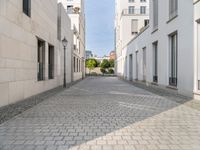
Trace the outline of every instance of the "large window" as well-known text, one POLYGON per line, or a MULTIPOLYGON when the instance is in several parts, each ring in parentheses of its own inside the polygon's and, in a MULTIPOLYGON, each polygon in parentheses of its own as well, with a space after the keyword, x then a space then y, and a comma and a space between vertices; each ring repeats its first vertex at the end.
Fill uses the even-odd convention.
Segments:
POLYGON ((54 77, 54 46, 49 45, 49 59, 48 57, 49 61, 48 64, 49 62, 49 79, 53 79, 54 77))
POLYGON ((146 47, 144 47, 143 50, 143 81, 146 81, 146 47))
POLYGON ((158 28, 158 0, 153 0, 153 28, 156 29, 158 28))
POLYGON ((135 14, 135 7, 133 6, 129 6, 128 13, 131 14, 135 14))
POLYGON ((146 14, 146 6, 141 6, 140 9, 140 14, 146 14))
POLYGON ((200 90, 200 19, 198 19, 197 22, 197 38, 196 36, 197 42, 197 54, 196 59, 197 57, 197 74, 198 86, 198 90, 200 90))
POLYGON ((138 55, 138 51, 136 51, 136 80, 138 80, 139 72, 139 64, 138 55))
POLYGON ((176 16, 177 15, 178 5, 178 0, 169 0, 169 19, 170 19, 176 16))
POLYGON ((79 72, 79 59, 77 57, 76 66, 77 72, 79 72))
POLYGON ((170 55, 169 59, 170 58, 169 62, 171 63, 169 65, 170 71, 169 84, 173 86, 177 86, 177 33, 175 33, 169 36, 170 42, 170 53, 169 57, 170 55))
POLYGON ((38 81, 44 80, 45 78, 45 42, 41 40, 38 40, 38 81))
POLYGON ((74 57, 74 64, 73 62, 74 67, 72 68, 74 68, 74 72, 76 72, 76 57, 74 57))
POLYGON ((154 42, 156 43, 153 43, 153 82, 156 82, 157 84, 158 80, 158 42, 154 42))
POLYGON ((30 17, 31 15, 31 0, 23 0, 23 13, 24 13, 28 16, 30 17))
POLYGON ((138 32, 138 20, 136 19, 132 19, 131 22, 131 31, 132 35, 139 33, 138 32))

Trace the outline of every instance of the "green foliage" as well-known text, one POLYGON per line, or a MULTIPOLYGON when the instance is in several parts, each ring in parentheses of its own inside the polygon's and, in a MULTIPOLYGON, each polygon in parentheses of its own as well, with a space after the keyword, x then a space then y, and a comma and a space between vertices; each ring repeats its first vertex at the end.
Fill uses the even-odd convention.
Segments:
POLYGON ((115 60, 111 59, 110 61, 109 59, 110 67, 113 68, 115 67, 115 60))
POLYGON ((108 60, 104 59, 101 64, 100 67, 104 69, 106 69, 110 67, 110 64, 108 60))
POLYGON ((97 68, 97 61, 94 59, 90 59, 86 60, 86 67, 89 68, 90 71, 94 69, 96 66, 97 68))
POLYGON ((100 70, 104 75, 106 73, 106 69, 102 68, 100 70))
POLYGON ((101 64, 100 61, 97 61, 97 67, 100 67, 101 64))
POLYGON ((109 74, 114 74, 114 71, 111 67, 108 71, 109 74))

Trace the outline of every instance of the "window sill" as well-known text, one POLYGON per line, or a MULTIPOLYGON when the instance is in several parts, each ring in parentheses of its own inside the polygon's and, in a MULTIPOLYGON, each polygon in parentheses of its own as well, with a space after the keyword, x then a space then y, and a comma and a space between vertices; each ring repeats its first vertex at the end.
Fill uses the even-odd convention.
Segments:
POLYGON ((156 82, 151 82, 152 85, 154 85, 158 86, 158 83, 156 82))
POLYGON ((172 21, 176 19, 178 16, 179 15, 176 15, 170 18, 169 19, 166 23, 168 24, 172 21))
POLYGON ((166 88, 174 90, 178 90, 179 89, 175 86, 169 85, 167 86, 166 87, 166 88))
POLYGON ((158 27, 154 28, 151 34, 153 34, 158 31, 158 27))

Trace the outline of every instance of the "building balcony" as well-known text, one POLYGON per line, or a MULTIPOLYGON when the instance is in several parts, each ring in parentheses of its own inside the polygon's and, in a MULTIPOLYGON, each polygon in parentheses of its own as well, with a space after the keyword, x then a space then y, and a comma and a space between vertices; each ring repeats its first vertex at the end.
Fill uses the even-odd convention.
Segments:
POLYGON ((135 10, 131 9, 124 9, 122 12, 122 16, 131 15, 129 16, 136 15, 146 15, 144 16, 149 15, 149 9, 144 10, 138 9, 133 9, 135 10))

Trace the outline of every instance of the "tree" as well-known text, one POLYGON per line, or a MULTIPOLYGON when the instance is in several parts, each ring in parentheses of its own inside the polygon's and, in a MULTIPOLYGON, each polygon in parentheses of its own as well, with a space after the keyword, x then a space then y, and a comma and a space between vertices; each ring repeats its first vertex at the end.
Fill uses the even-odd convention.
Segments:
POLYGON ((90 59, 86 60, 86 66, 89 70, 89 74, 91 71, 92 70, 96 67, 97 67, 97 61, 94 59, 90 59))
POLYGON ((110 61, 109 59, 110 67, 113 68, 115 67, 115 60, 111 59, 110 61))
POLYGON ((110 67, 110 64, 108 60, 104 59, 101 64, 100 67, 104 69, 106 69, 110 67))

